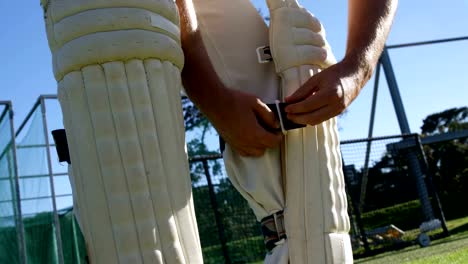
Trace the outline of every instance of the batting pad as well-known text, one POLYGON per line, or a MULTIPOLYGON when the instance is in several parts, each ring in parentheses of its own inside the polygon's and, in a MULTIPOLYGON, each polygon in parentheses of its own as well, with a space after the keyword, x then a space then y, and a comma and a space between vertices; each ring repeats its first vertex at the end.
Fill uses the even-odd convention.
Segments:
MULTIPOLYGON (((285 135, 282 156, 286 193, 285 226, 289 251, 289 263, 352 263, 352 251, 348 232, 350 227, 347 212, 347 205, 337 127, 335 117, 320 124, 290 131, 285 135)), ((320 22, 294 0, 267 0, 270 11, 270 48, 277 71, 281 78, 281 95, 282 99, 292 94, 312 76, 335 61, 327 43, 320 22)))
MULTIPOLYGON (((336 126, 336 120, 332 119, 320 125, 291 131, 286 135, 283 149, 269 149, 262 157, 254 158, 240 156, 227 145, 224 155, 225 166, 232 183, 248 202, 259 220, 271 214, 284 209, 285 215, 287 239, 280 242, 265 258, 265 263, 299 264, 306 263, 352 263, 352 253, 348 234, 349 222, 336 126)), ((294 1, 285 1, 269 2, 272 28, 268 28, 248 0, 233 1, 223 0, 195 0, 194 3, 200 31, 211 61, 219 77, 228 88, 240 90, 254 94, 268 104, 293 93, 303 83, 322 68, 329 67, 335 60, 325 40, 323 29, 318 21, 294 1), (269 45, 271 46, 274 63, 258 64, 255 48, 269 45), (279 84, 278 74, 282 78, 279 84), (284 9, 285 5, 291 9, 284 9)))
MULTIPOLYGON (((276 247, 265 257, 265 263, 277 264, 328 263, 352 263, 352 254, 348 233, 349 225, 336 126, 336 121, 333 119, 318 126, 289 131, 282 148, 268 149, 262 157, 241 157, 227 145, 224 154, 225 167, 232 183, 249 203, 258 220, 281 210, 285 210, 286 231, 287 239, 279 241, 276 247)), ((271 103, 292 93, 314 73, 334 62, 333 54, 325 54, 318 47, 324 47, 329 50, 323 35, 311 34, 299 28, 293 28, 285 22, 281 27, 279 40, 274 37, 278 29, 268 27, 248 0, 231 1, 227 0, 195 0, 194 4, 200 31, 211 61, 219 77, 228 88, 240 90, 254 94, 267 103, 271 103), (274 63, 258 64, 255 49, 270 44, 274 63), (278 51, 285 56, 278 55, 278 51)), ((320 23, 303 9, 297 18, 299 22, 307 24, 306 28, 312 27, 310 23, 320 27, 320 23)), ((289 18, 283 15, 278 19, 277 13, 271 12, 272 23, 289 18)), ((272 10, 272 4, 276 4, 275 9, 280 8, 283 1, 269 3, 272 10)))
POLYGON ((91 263, 203 263, 194 210, 188 164, 185 147, 182 109, 180 99, 181 82, 180 71, 183 65, 183 55, 180 47, 177 11, 173 1, 135 0, 131 1, 91 0, 42 1, 45 12, 48 37, 53 56, 55 75, 58 81, 58 96, 62 109, 69 146, 72 165, 70 176, 78 219, 85 237, 91 263))

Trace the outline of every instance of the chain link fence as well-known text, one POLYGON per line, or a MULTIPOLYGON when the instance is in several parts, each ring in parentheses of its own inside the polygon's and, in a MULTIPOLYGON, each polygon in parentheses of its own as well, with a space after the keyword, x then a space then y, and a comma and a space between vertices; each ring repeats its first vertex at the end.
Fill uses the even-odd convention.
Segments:
POLYGON ((247 202, 236 190, 227 177, 224 168, 221 155, 213 155, 211 156, 202 156, 190 158, 190 162, 193 185, 193 193, 198 225, 205 263, 247 263, 261 261, 264 257, 266 253, 260 226, 255 217, 247 202))
POLYGON ((345 141, 341 143, 341 147, 344 164, 344 172, 347 183, 347 189, 352 227, 351 233, 354 251, 356 255, 367 255, 404 247, 418 243, 423 246, 429 245, 430 239, 448 235, 445 219, 437 193, 432 182, 432 177, 427 168, 427 163, 418 134, 412 134, 357 140, 345 141))

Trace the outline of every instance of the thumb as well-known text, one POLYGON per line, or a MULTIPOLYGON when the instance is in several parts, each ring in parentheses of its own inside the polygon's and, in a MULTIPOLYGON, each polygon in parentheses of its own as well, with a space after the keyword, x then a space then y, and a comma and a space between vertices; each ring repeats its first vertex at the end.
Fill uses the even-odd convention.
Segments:
POLYGON ((278 129, 280 126, 274 114, 268 106, 264 103, 258 99, 254 107, 254 111, 256 115, 259 120, 260 118, 259 123, 263 124, 270 128, 278 129))

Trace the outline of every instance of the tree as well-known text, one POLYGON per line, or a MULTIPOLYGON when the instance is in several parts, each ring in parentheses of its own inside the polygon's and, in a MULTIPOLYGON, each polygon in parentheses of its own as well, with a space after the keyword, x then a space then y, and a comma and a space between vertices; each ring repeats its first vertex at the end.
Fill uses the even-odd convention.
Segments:
POLYGON ((458 108, 453 108, 437 113, 432 114, 428 116, 423 120, 423 124, 421 127, 421 132, 423 136, 438 134, 446 132, 452 132, 454 131, 468 129, 468 107, 462 107, 458 108))
MULTIPOLYGON (((458 201, 464 200, 468 200, 468 146, 467 138, 460 139, 423 146, 428 160, 429 171, 433 177, 435 185, 441 197, 446 215, 449 219, 466 215, 468 211, 458 206, 458 201)), ((425 118, 421 128, 422 136, 426 136, 468 129, 468 107, 462 107, 458 108, 452 108, 438 113, 432 114, 425 118)))

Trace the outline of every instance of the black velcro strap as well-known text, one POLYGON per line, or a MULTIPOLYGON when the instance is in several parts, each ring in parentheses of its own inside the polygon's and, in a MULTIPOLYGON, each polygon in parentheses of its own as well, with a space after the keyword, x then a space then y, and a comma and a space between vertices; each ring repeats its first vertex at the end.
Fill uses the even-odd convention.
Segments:
POLYGON ((53 130, 52 133, 53 138, 55 142, 57 154, 60 162, 64 162, 65 161, 69 164, 71 164, 71 160, 70 158, 69 151, 65 129, 59 129, 57 130, 53 130))
POLYGON ((264 237, 264 242, 266 247, 269 252, 276 246, 276 242, 287 238, 285 231, 284 224, 284 218, 283 211, 280 211, 266 217, 261 220, 261 227, 262 233, 264 237))
POLYGON ((272 103, 273 104, 267 104, 267 105, 274 114, 276 118, 278 121, 282 120, 283 122, 283 126, 285 130, 289 130, 306 127, 305 126, 307 125, 299 124, 295 123, 287 118, 287 114, 285 110, 285 108, 289 105, 288 103, 280 102, 279 105, 279 113, 276 104, 272 103))

